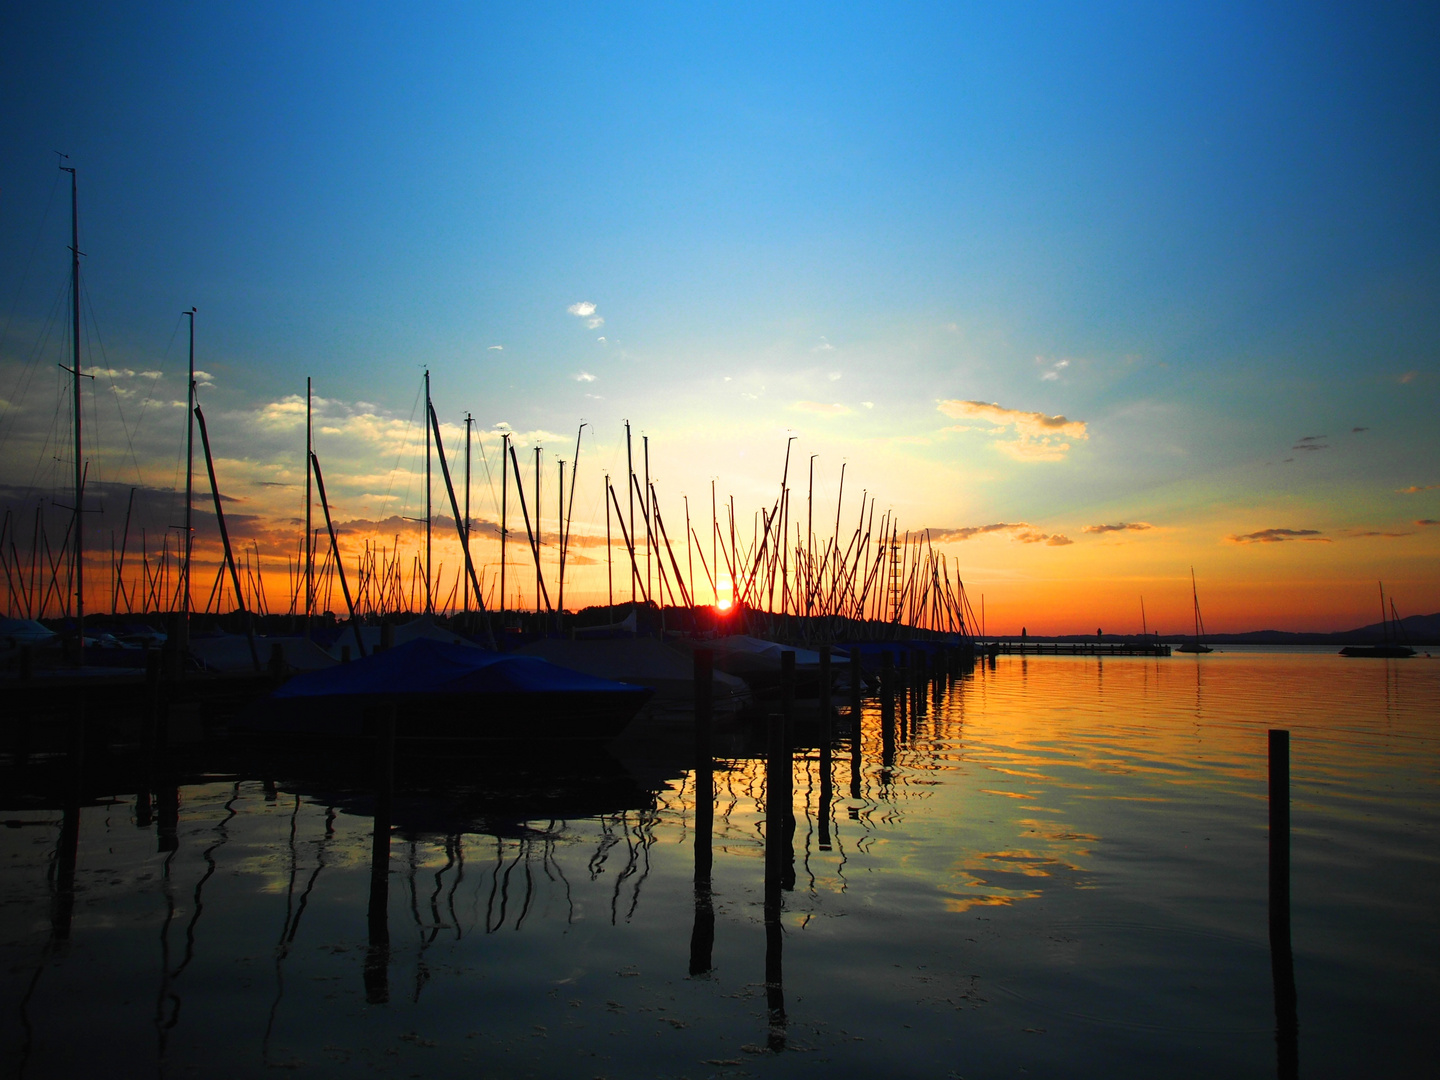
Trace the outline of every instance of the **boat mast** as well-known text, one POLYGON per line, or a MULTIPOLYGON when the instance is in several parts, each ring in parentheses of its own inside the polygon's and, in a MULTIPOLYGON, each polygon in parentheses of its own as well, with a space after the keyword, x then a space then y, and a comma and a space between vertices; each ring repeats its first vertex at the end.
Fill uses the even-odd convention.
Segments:
POLYGON ((535 521, 535 533, 534 540, 537 583, 536 592, 536 615, 540 615, 541 596, 543 584, 540 556, 541 542, 541 447, 537 445, 534 449, 535 455, 535 504, 537 509, 535 521))
POLYGON ((305 606, 304 615, 305 637, 310 639, 312 627, 311 621, 314 604, 312 522, 312 470, 309 464, 313 450, 312 407, 312 380, 307 375, 306 409, 305 530, 303 541, 305 606))
POLYGON ((80 253, 78 247, 78 186, 76 168, 61 165, 61 170, 70 173, 72 181, 72 256, 71 279, 72 305, 72 347, 74 458, 74 515, 73 540, 77 635, 76 664, 83 664, 84 648, 84 588, 82 499, 84 486, 82 427, 80 321, 80 253))
POLYGON ((1198 592, 1196 586, 1193 565, 1191 569, 1192 577, 1192 599, 1194 623, 1194 632, 1195 640, 1198 646, 1200 640, 1199 619, 1198 592))
POLYGON ((505 625, 506 595, 505 591, 506 579, 506 543, 508 534, 507 519, 508 487, 508 472, 509 466, 508 455, 510 434, 506 431, 502 436, 502 481, 501 504, 500 541, 500 610, 502 635, 505 625))
MULTIPOLYGON (((467 412, 465 420, 466 432, 465 457, 465 484, 463 542, 468 559, 471 523, 470 508, 471 466, 471 430, 473 423, 473 416, 467 412)), ((469 580, 467 574, 463 580, 463 612, 468 614, 469 591, 469 580)))
POLYGON ((634 484, 633 451, 630 421, 625 419, 627 460, 627 490, 629 501, 629 522, 628 522, 632 562, 631 601, 633 606, 636 600, 636 589, 638 578, 638 568, 633 552, 635 535, 634 520, 634 484))
POLYGON ((189 349, 187 391, 187 458, 184 565, 183 569, 182 616, 188 622, 191 605, 191 559, 193 547, 193 467, 195 388, 194 359, 195 325, 196 307, 182 313, 189 318, 189 349))
MULTIPOLYGON (((425 613, 433 613, 432 580, 432 539, 431 516, 432 512, 431 471, 431 449, 430 426, 427 421, 425 436, 425 478, 426 482, 425 501, 425 613)), ((428 413, 431 407, 429 371, 427 367, 424 376, 424 384, 428 421, 428 413)))

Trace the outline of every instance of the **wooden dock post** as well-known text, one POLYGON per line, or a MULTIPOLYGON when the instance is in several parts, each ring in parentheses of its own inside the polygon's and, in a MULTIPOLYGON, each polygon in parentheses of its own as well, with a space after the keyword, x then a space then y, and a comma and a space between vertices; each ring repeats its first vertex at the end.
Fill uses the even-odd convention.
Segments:
POLYGON ((713 773, 713 651, 697 648, 694 653, 694 681, 695 729, 694 900, 695 914, 690 946, 689 973, 691 977, 707 974, 712 969, 715 926, 712 889, 714 790, 713 773))
POLYGON ((367 1002, 373 1004, 388 1003, 388 962, 389 958, 388 907, 390 836, 393 815, 394 749, 396 726, 395 705, 385 705, 376 719, 374 757, 375 810, 373 820, 371 870, 367 918, 369 947, 363 969, 363 979, 367 1002))
POLYGON ((1289 730, 1271 729, 1268 733, 1269 768, 1269 927, 1276 1022, 1277 1075, 1284 1080, 1298 1077, 1298 1020, 1290 921, 1290 857, 1289 730))
POLYGON ((895 750, 895 684, 897 680, 894 668, 893 654, 887 650, 880 653, 881 703, 881 732, 882 736, 881 763, 887 775, 890 768, 894 766, 895 750))
POLYGON ((783 848, 781 858, 782 888, 788 891, 794 889, 795 879, 793 838, 797 827, 793 812, 794 796, 794 709, 796 680, 794 651, 787 650, 781 652, 781 697, 783 728, 782 773, 780 778, 783 786, 783 848))
POLYGON ((831 850, 830 815, 833 797, 832 786, 833 756, 833 710, 831 696, 832 663, 830 645, 820 645, 819 650, 820 679, 819 698, 820 721, 819 744, 820 796, 818 830, 818 842, 820 850, 831 850))

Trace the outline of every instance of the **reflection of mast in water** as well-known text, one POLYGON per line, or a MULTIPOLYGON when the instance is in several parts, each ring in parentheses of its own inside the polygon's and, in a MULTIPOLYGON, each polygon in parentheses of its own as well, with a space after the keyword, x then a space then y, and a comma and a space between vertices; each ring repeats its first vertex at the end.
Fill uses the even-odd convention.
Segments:
MULTIPOLYGON (((178 850, 178 835, 172 832, 171 837, 175 842, 164 863, 162 878, 167 904, 167 912, 161 935, 162 965, 161 985, 158 992, 155 1019, 158 1038, 158 1057, 162 1063, 165 1057, 169 1031, 175 1027, 179 1017, 180 999, 172 987, 195 956, 196 930, 204 909, 203 898, 204 888, 217 869, 214 853, 229 841, 229 822, 238 814, 235 804, 240 797, 240 785, 238 781, 233 784, 230 798, 223 804, 227 815, 215 826, 216 840, 201 853, 207 868, 197 882, 192 895, 193 912, 186 928, 186 945, 182 960, 172 971, 169 966, 168 932, 175 910, 174 900, 169 888, 171 864, 178 850), (167 1003, 171 1012, 166 1016, 167 1003)), ((178 808, 178 790, 165 802, 178 808)))
POLYGON ((275 954, 276 995, 270 1009, 265 1032, 262 1041, 262 1059, 268 1067, 273 1067, 269 1059, 270 1041, 284 994, 283 966, 295 939, 309 899, 320 874, 325 867, 328 845, 334 834, 335 811, 333 807, 326 807, 325 834, 317 845, 317 862, 297 900, 295 890, 299 875, 298 820, 303 798, 297 793, 294 800, 287 839, 290 864, 285 917, 275 954))

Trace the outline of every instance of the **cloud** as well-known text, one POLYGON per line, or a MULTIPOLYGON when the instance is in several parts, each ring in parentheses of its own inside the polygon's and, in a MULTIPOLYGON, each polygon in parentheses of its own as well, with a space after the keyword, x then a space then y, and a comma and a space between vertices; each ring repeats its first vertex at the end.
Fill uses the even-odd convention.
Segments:
POLYGON ((874 403, 870 401, 861 401, 861 406, 867 409, 874 409, 874 403))
POLYGON ((1440 489, 1440 484, 1430 484, 1428 485, 1413 485, 1403 489, 1398 489, 1402 493, 1412 494, 1432 490, 1440 489))
POLYGON ((1351 433, 1361 433, 1369 430, 1369 427, 1360 426, 1356 426, 1351 428, 1351 433))
POLYGON ((1007 523, 1002 522, 985 525, 938 530, 931 537, 932 542, 962 542, 979 535, 1008 532, 1015 541, 1027 544, 1042 543, 1048 546, 1066 546, 1074 542, 1062 534, 1048 534, 1036 529, 1027 522, 1007 523))
POLYGON ((849 415, 852 410, 848 407, 840 403, 824 403, 809 401, 799 401, 791 405, 795 410, 819 415, 834 416, 849 415))
POLYGON ((993 435, 1005 430, 1013 430, 1017 437, 1011 440, 994 439, 993 445, 1018 460, 1037 461, 1061 461, 1072 446, 1063 439, 1069 438, 1084 440, 1088 438, 1086 422, 1067 419, 1064 415, 1051 416, 1040 412, 1030 412, 1006 408, 997 404, 978 401, 949 399, 937 401, 937 407, 943 414, 958 419, 974 419, 994 426, 993 435))
POLYGON ((1327 443, 1326 445, 1321 441, 1329 436, 1322 435, 1320 436, 1306 436, 1301 438, 1296 444, 1292 446, 1292 450, 1309 451, 1317 451, 1329 448, 1327 443))
POLYGON ((1412 533, 1401 532, 1364 531, 1349 534, 1354 537, 1359 538, 1398 538, 1413 535, 1412 533))
POLYGON ((843 378, 843 372, 831 372, 827 374, 827 379, 830 381, 837 381, 843 378))
POLYGON ((1419 375, 1419 371, 1411 370, 1397 377, 1397 381, 1402 384, 1408 384, 1414 381, 1419 375))
POLYGON ((568 313, 582 318, 586 318, 594 315, 597 307, 595 303, 587 301, 583 301, 572 304, 566 309, 568 313))
POLYGON ((582 371, 572 377, 577 381, 584 383, 590 383, 596 381, 597 376, 585 371, 582 371))
MULTIPOLYGON (((1047 369, 1041 376, 1042 381, 1059 381, 1064 370, 1072 363, 1067 359, 1061 359, 1049 365, 1047 369)), ((1045 358, 1036 356, 1037 364, 1046 365, 1045 358)))
POLYGON ((590 329, 597 329, 601 327, 605 324, 605 318, 598 316, 597 316, 586 319, 586 326, 590 329))
POLYGON ((1153 526, 1144 522, 1119 522, 1121 523, 1090 525, 1084 526, 1082 531, 1086 533, 1101 534, 1114 532, 1151 530, 1153 526))
POLYGON ((1283 528, 1271 528, 1244 535, 1232 535, 1227 538, 1230 542, 1243 544, 1250 543, 1276 543, 1296 540, 1312 542, 1332 542, 1317 530, 1311 529, 1298 530, 1283 528))
POLYGON ((504 351, 504 346, 500 344, 488 346, 488 351, 504 351))
POLYGON ((215 377, 209 373, 198 369, 194 371, 195 382, 199 385, 203 386, 215 384, 215 377))
POLYGON ((602 343, 607 343, 607 338, 603 334, 597 338, 597 342, 602 343))
POLYGON ((1440 525, 1440 520, 1432 519, 1417 519, 1414 524, 1423 527, 1440 525))
POLYGON ((819 343, 811 349, 812 352, 827 352, 834 351, 834 347, 826 338, 822 336, 819 343))
POLYGON ((136 373, 133 369, 101 368, 93 369, 88 373, 94 376, 110 378, 111 379, 129 377, 133 377, 136 373))

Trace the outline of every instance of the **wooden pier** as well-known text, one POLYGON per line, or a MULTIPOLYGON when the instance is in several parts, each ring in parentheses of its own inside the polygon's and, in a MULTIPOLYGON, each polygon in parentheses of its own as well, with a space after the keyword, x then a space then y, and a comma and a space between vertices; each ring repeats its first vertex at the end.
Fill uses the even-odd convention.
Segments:
POLYGON ((1015 641, 999 641, 977 647, 977 651, 993 651, 1000 654, 1025 655, 1143 656, 1171 656, 1172 645, 1161 643, 1142 643, 1122 641, 1110 642, 1095 641, 1057 642, 1019 640, 1015 641))

